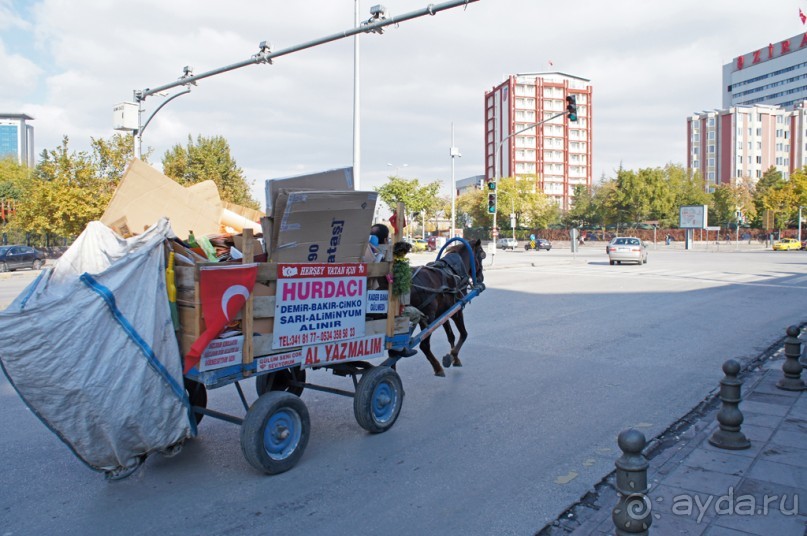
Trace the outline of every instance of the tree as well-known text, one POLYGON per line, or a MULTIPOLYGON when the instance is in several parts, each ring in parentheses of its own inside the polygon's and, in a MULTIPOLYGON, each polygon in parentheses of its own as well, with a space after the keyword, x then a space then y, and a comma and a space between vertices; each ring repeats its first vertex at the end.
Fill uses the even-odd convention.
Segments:
POLYGON ((228 142, 222 136, 205 137, 198 135, 196 141, 189 134, 186 148, 177 144, 165 153, 162 162, 164 173, 186 187, 209 179, 216 183, 222 200, 258 210, 261 206, 250 194, 251 185, 245 178, 242 170, 231 156, 228 142))
POLYGON ((387 183, 375 189, 381 199, 387 206, 391 212, 395 212, 398 202, 403 202, 411 219, 413 214, 424 212, 426 216, 438 209, 440 205, 438 194, 441 184, 437 181, 422 186, 417 178, 409 179, 394 176, 390 176, 387 183))
POLYGON ((111 198, 115 184, 99 176, 97 168, 88 154, 84 152, 77 153, 69 151, 69 139, 65 135, 60 146, 52 150, 43 150, 40 162, 35 169, 31 178, 23 182, 21 198, 15 214, 10 223, 13 228, 23 231, 69 237, 75 236, 82 232, 89 221, 99 219, 111 198))
MULTIPOLYGON (((117 133, 107 140, 102 138, 91 138, 92 156, 91 160, 97 171, 98 176, 108 181, 116 186, 119 184, 127 166, 134 157, 134 137, 117 133)), ((147 156, 142 158, 144 162, 147 162, 147 156)))
POLYGON ((31 172, 27 166, 20 164, 12 157, 0 158, 0 200, 4 199, 11 200, 19 200, 24 190, 26 181, 30 176, 31 172))

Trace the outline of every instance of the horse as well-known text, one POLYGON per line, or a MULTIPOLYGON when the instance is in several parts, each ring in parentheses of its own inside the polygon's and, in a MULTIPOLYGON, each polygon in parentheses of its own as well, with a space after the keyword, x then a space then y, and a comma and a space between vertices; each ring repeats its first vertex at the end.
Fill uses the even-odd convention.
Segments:
MULTIPOLYGON (((483 283, 482 261, 486 256, 480 239, 471 243, 476 274, 476 281, 471 281, 471 255, 465 244, 461 242, 449 247, 441 259, 415 268, 412 278, 410 304, 422 314, 418 322, 422 331, 466 294, 471 285, 483 283)), ((455 336, 448 320, 442 324, 452 350, 442 358, 443 365, 447 368, 451 366, 460 367, 462 363, 459 358, 459 352, 467 337, 462 307, 451 317, 460 335, 455 345, 455 336)), ((434 371, 435 376, 445 377, 445 371, 430 350, 430 332, 421 341, 419 346, 426 356, 434 371)))

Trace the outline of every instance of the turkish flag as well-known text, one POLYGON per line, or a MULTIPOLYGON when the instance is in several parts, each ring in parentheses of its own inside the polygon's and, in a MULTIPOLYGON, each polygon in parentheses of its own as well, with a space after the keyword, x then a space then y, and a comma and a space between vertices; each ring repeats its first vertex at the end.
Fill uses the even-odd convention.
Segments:
POLYGON ((208 344, 218 336, 227 324, 234 319, 239 311, 243 308, 253 289, 257 278, 257 264, 238 265, 206 266, 200 267, 200 298, 203 316, 205 321, 206 329, 193 344, 185 357, 185 363, 184 372, 186 373, 199 363, 201 356, 208 344))
POLYGON ((803 24, 807 23, 807 15, 805 15, 801 9, 800 7, 799 9, 799 16, 801 20, 802 24, 803 24))

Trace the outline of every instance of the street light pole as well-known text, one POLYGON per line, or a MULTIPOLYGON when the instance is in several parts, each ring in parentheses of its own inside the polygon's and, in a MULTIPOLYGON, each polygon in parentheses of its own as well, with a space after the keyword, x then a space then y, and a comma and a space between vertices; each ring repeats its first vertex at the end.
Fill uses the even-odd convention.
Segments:
POLYGON ((455 169, 455 158, 462 156, 458 148, 454 146, 454 125, 452 121, 451 128, 451 133, 452 135, 450 152, 451 160, 451 182, 452 186, 451 197, 451 228, 449 232, 449 238, 453 238, 455 235, 455 225, 456 203, 456 192, 455 169))
POLYGON ((799 206, 798 217, 798 240, 801 245, 801 240, 802 216, 802 212, 803 206, 799 206))
MULTIPOLYGON (((361 184, 360 143, 360 80, 359 73, 360 67, 359 58, 360 54, 359 47, 359 33, 354 35, 354 84, 353 107, 353 166, 354 190, 360 190, 361 184)), ((355 0, 354 17, 354 24, 357 29, 360 25, 359 16, 360 3, 359 0, 355 0)))

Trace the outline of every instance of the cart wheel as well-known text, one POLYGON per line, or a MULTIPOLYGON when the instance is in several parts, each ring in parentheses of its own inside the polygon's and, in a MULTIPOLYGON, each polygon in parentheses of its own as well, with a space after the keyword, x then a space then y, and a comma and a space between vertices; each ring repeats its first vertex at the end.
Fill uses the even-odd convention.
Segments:
MULTIPOLYGON (((205 386, 203 384, 187 378, 184 378, 184 384, 191 406, 197 406, 203 408, 207 408, 207 395, 205 386)), ((204 416, 202 413, 194 413, 197 426, 204 416)))
POLYGON ((291 380, 296 380, 304 383, 306 379, 306 371, 298 366, 295 367, 261 375, 256 377, 256 391, 259 396, 271 391, 284 391, 299 396, 303 393, 304 388, 290 385, 291 380))
POLYGON ((254 468, 267 474, 276 474, 284 472, 294 467, 301 457, 307 445, 310 433, 310 420, 308 411, 302 400, 296 396, 285 392, 270 391, 258 398, 248 411, 241 428, 240 440, 243 454, 246 459, 254 468))
POLYGON ((404 393, 400 377, 397 372, 386 366, 378 366, 365 371, 359 383, 354 398, 354 414, 359 426, 372 433, 381 433, 392 427, 400 412, 404 393))

